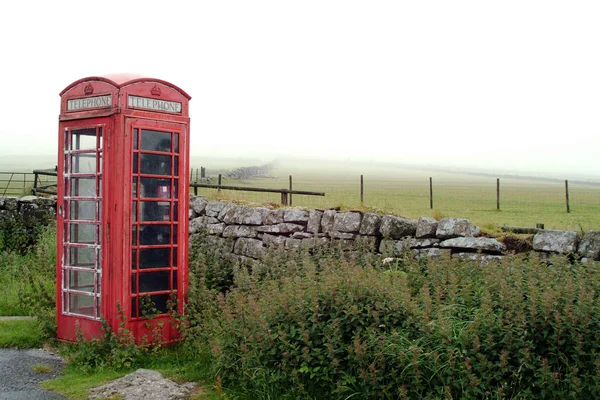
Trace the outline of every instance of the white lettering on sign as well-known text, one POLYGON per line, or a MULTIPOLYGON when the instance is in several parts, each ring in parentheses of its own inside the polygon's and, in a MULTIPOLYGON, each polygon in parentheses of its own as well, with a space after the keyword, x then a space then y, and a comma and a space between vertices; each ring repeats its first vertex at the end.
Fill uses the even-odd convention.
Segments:
POLYGON ((112 95, 105 95, 103 96, 87 97, 85 98, 71 99, 67 101, 67 111, 75 111, 85 109, 101 108, 110 107, 112 104, 112 95))
POLYGON ((182 103, 148 98, 129 95, 128 98, 128 107, 148 109, 152 110, 175 113, 182 113, 182 103))

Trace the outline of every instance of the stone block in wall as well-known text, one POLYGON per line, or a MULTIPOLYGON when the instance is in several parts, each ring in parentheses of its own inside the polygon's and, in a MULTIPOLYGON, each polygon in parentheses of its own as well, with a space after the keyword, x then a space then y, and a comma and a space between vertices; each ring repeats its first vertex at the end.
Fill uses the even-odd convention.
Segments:
POLYGON ((492 238, 459 237, 456 238, 448 239, 441 242, 439 246, 443 248, 463 249, 470 250, 475 250, 487 252, 500 253, 505 250, 505 246, 497 240, 492 238))
POLYGON ((206 228, 207 225, 211 224, 215 224, 219 222, 215 217, 204 216, 200 216, 193 219, 189 222, 189 233, 192 234, 199 232, 201 229, 206 228))
POLYGON ((239 255, 249 257, 255 259, 259 259, 263 257, 265 253, 265 248, 262 241, 257 239, 243 237, 239 237, 235 242, 233 253, 239 255))
POLYGON ((196 216, 200 216, 205 214, 205 210, 208 203, 208 201, 205 197, 199 196, 192 196, 194 195, 190 196, 189 210, 195 214, 194 217, 196 216))
POLYGON ((285 248, 290 249, 299 249, 302 245, 302 239, 286 238, 285 244, 285 248))
POLYGON ((334 221, 332 230, 339 232, 358 233, 362 217, 359 212, 339 212, 334 215, 334 221))
POLYGON ((429 217, 420 217, 418 221, 417 226, 415 237, 418 238, 435 238, 438 225, 438 221, 433 218, 429 217))
POLYGON ((380 231, 383 237, 387 239, 394 239, 398 240, 408 236, 414 236, 416 232, 417 225, 417 221, 388 215, 382 217, 380 231))
POLYGON ((226 225, 223 223, 217 223, 213 224, 207 224, 206 227, 207 232, 212 235, 220 235, 222 234, 224 230, 226 225))
POLYGON ((578 252, 582 257, 587 258, 591 260, 600 260, 600 231, 588 231, 583 237, 579 244, 578 248, 578 252))
POLYGON ((411 249, 420 248, 424 248, 435 247, 439 246, 439 245, 441 241, 440 239, 432 238, 413 238, 409 239, 408 244, 411 249))
POLYGON ((229 225, 235 224, 242 225, 262 225, 263 219, 263 213, 259 209, 246 206, 234 206, 225 212, 220 219, 225 223, 229 225))
POLYGON ((357 236, 355 239, 356 248, 364 251, 373 252, 377 252, 378 248, 377 243, 377 237, 373 236, 357 236))
POLYGON ((256 228, 257 232, 265 233, 282 234, 291 234, 291 233, 304 231, 305 227, 301 225, 290 223, 279 223, 281 224, 260 226, 256 228))
POLYGON ((549 230, 540 230, 535 235, 533 239, 533 249, 537 251, 560 253, 574 253, 577 249, 578 237, 577 232, 573 231, 549 230))
POLYGON ((320 232, 321 222, 323 216, 323 212, 321 211, 315 210, 311 210, 309 213, 309 217, 307 225, 307 232, 315 233, 319 233, 320 232))
POLYGON ((278 209, 280 210, 268 210, 268 211, 264 217, 264 222, 262 222, 266 225, 270 225, 279 224, 284 222, 283 216, 284 210, 278 209))
POLYGON ((17 198, 13 197, 3 197, 3 209, 8 212, 11 213, 16 213, 18 208, 18 202, 17 198))
POLYGON ((435 236, 440 239, 449 239, 457 237, 471 237, 476 236, 480 233, 480 229, 471 223, 468 219, 460 218, 442 218, 438 223, 435 236))
POLYGON ((456 253, 452 255, 452 258, 456 258, 465 261, 470 261, 477 262, 481 265, 487 265, 494 262, 497 263, 501 262, 504 256, 498 255, 493 255, 473 253, 456 253))
POLYGON ((227 203, 214 200, 209 200, 211 201, 208 201, 205 207, 205 215, 212 217, 218 217, 225 207, 229 206, 229 207, 233 206, 231 203, 227 203))
POLYGON ((408 240, 400 240, 384 239, 380 241, 379 250, 380 253, 386 256, 399 256, 410 249, 408 240))
POLYGON ((365 213, 363 216, 360 227, 359 232, 360 235, 366 235, 375 236, 380 235, 381 220, 381 216, 373 213, 365 213))
POLYGON ((451 258, 451 249, 433 248, 418 248, 411 250, 413 254, 416 258, 451 258))
POLYGON ((356 244, 354 240, 346 239, 332 239, 331 242, 332 247, 339 249, 343 251, 348 251, 355 250, 355 248, 356 244))
POLYGON ((258 234, 255 227, 246 225, 229 225, 224 228, 222 235, 223 237, 227 237, 238 238, 242 237, 251 238, 256 238, 257 234, 258 234))
POLYGON ((301 222, 303 223, 308 222, 309 218, 309 212, 305 210, 299 209, 285 209, 283 214, 284 222, 301 222))
POLYGON ((267 247, 272 246, 284 246, 287 238, 284 236, 275 235, 267 234, 265 233, 262 237, 263 242, 267 247))
POLYGON ((334 217, 337 212, 336 210, 325 210, 322 217, 321 222, 321 231, 325 233, 329 232, 333 229, 334 217))
POLYGON ((47 225, 56 219, 56 196, 50 197, 24 196, 17 200, 17 211, 24 219, 26 226, 47 225))
POLYGON ((306 239, 313 238, 314 236, 314 234, 306 232, 296 232, 291 235, 292 238, 301 239, 306 239))
POLYGON ((330 231, 328 234, 330 238, 336 239, 353 240, 355 239, 357 235, 356 234, 344 232, 330 231))

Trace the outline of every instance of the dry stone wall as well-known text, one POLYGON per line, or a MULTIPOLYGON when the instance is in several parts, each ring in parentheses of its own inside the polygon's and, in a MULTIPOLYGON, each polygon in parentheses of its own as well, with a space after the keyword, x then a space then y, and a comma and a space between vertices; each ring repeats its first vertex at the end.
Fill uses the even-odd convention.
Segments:
MULTIPOLYGON (((348 249, 362 248, 389 257, 397 257, 409 252, 418 257, 453 257, 484 262, 501 259, 508 251, 505 244, 494 238, 482 236, 479 228, 466 219, 456 218, 444 218, 439 221, 428 217, 422 217, 416 220, 387 215, 349 211, 341 212, 334 209, 322 210, 308 210, 299 208, 279 209, 270 209, 263 207, 252 207, 207 199, 200 196, 190 196, 190 234, 193 241, 203 231, 208 233, 212 242, 221 245, 235 257, 242 259, 260 260, 271 245, 291 249, 312 248, 333 243, 348 249)), ((600 231, 590 231, 581 238, 575 231, 541 230, 533 237, 533 250, 543 256, 551 254, 569 254, 584 260, 600 260, 600 231)))
MULTIPOLYGON (((198 238, 201 231, 206 232, 213 243, 221 245, 236 258, 260 260, 270 246, 278 246, 290 249, 317 247, 334 243, 349 249, 361 248, 393 258, 409 252, 417 256, 432 257, 452 257, 485 261, 498 259, 509 252, 504 244, 496 239, 482 236, 479 228, 466 219, 456 218, 444 218, 439 221, 428 217, 422 217, 417 220, 357 211, 319 210, 308 210, 299 208, 271 209, 264 207, 252 207, 207 199, 201 196, 190 196, 189 228, 191 239, 198 238)), ((539 230, 533 238, 532 249, 540 255, 567 254, 585 261, 600 261, 600 231, 590 231, 581 236, 575 231, 539 230)), ((20 198, 10 197, 0 197, 0 225, 3 220, 21 217, 29 224, 46 224, 56 217, 56 198, 25 196, 20 198)))

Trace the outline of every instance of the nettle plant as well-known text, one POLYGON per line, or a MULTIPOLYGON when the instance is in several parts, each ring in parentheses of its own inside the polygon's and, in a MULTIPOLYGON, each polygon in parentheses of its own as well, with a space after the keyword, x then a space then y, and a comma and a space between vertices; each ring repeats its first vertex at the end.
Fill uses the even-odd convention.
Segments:
POLYGON ((282 398, 346 398, 351 395, 366 398, 596 398, 600 393, 600 341, 599 337, 600 273, 594 266, 575 263, 564 257, 554 257, 548 264, 535 257, 516 256, 485 265, 452 259, 416 260, 408 255, 383 264, 381 257, 332 248, 318 253, 299 252, 279 258, 275 253, 262 264, 234 267, 233 286, 224 291, 195 288, 205 303, 199 306, 191 297, 188 310, 202 310, 202 322, 194 323, 194 314, 188 316, 195 331, 189 340, 210 348, 213 354, 215 371, 226 385, 238 387, 253 395, 268 392, 282 398))

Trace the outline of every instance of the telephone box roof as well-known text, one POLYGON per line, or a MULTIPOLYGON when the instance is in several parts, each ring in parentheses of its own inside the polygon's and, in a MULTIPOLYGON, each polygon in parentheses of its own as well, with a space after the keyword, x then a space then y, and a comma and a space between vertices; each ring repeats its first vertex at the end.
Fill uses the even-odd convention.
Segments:
POLYGON ((72 83, 60 92, 60 96, 61 96, 73 87, 85 81, 104 81, 118 88, 120 88, 131 84, 143 82, 158 82, 170 87, 178 91, 190 101, 191 96, 177 86, 169 82, 160 79, 145 77, 143 75, 130 73, 118 73, 116 74, 107 74, 103 76, 93 76, 80 79, 72 83))

